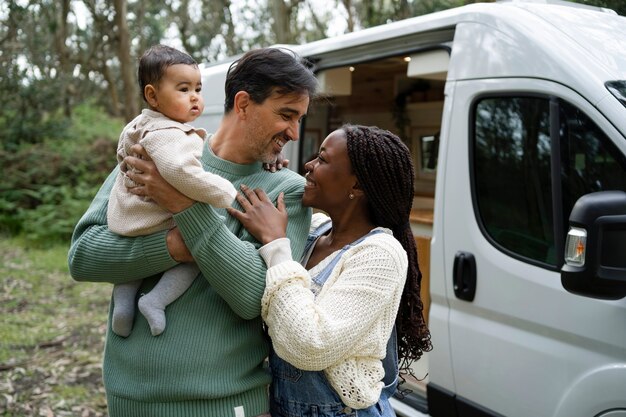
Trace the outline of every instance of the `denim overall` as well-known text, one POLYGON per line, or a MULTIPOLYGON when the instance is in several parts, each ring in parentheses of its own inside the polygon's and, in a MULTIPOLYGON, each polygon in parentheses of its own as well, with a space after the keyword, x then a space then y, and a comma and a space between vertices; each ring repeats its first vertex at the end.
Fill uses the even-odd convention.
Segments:
MULTIPOLYGON (((273 379, 270 388, 270 412, 272 417, 392 417, 396 415, 389 402, 389 398, 395 393, 398 380, 398 364, 396 332, 395 326, 387 345, 387 354, 382 362, 385 373, 383 381, 384 385, 379 402, 365 409, 357 410, 344 405, 324 375, 323 371, 304 371, 296 368, 280 358, 272 351, 269 358, 273 379)), ((336 256, 320 273, 311 279, 321 287, 328 278, 332 270, 346 250, 362 241, 371 235, 382 231, 374 230, 351 244, 345 246, 336 256)), ((304 253, 306 258, 318 237, 330 230, 332 224, 328 221, 309 235, 304 253)))

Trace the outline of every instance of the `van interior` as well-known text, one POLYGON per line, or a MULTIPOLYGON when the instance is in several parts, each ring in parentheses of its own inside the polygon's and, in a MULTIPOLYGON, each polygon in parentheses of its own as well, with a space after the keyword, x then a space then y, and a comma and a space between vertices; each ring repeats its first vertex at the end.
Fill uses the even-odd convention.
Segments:
POLYGON ((299 171, 303 173, 303 164, 315 155, 325 136, 344 123, 375 125, 389 130, 401 137, 412 152, 416 171, 415 185, 416 209, 432 208, 428 200, 434 197, 437 156, 443 104, 448 51, 440 49, 417 54, 396 56, 334 68, 320 70, 317 74, 321 85, 322 97, 312 103, 306 120, 301 149, 299 171))
MULTIPOLYGON (((298 169, 300 173, 304 173, 304 164, 315 156, 324 138, 331 132, 345 123, 368 125, 374 125, 391 131, 400 137, 412 152, 415 174, 414 202, 411 217, 411 224, 417 245, 420 268, 423 274, 421 290, 425 317, 428 321, 429 295, 429 273, 430 243, 432 229, 436 171, 444 98, 444 90, 449 58, 449 50, 441 48, 410 54, 385 57, 378 59, 322 69, 317 72, 322 94, 320 98, 312 102, 304 124, 304 132, 301 141, 298 169)), ((424 390, 427 380, 428 358, 424 357, 414 367, 415 378, 409 378, 407 384, 410 389, 424 390)))

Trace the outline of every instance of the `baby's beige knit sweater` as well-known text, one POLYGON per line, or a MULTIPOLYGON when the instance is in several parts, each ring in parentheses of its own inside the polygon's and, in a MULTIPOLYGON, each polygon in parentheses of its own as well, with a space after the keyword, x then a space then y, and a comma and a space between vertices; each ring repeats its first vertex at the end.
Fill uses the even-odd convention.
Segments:
POLYGON ((165 180, 188 197, 198 201, 207 203, 218 209, 230 206, 237 192, 230 182, 218 175, 207 172, 202 167, 200 159, 207 134, 204 129, 197 129, 189 125, 174 121, 160 113, 149 109, 146 109, 123 129, 118 144, 117 159, 121 169, 111 192, 107 213, 108 227, 115 233, 127 236, 147 235, 160 230, 166 230, 175 226, 171 213, 161 208, 151 200, 130 193, 127 188, 137 186, 124 173, 128 168, 123 161, 126 156, 130 155, 130 147, 138 143, 143 146, 165 180))

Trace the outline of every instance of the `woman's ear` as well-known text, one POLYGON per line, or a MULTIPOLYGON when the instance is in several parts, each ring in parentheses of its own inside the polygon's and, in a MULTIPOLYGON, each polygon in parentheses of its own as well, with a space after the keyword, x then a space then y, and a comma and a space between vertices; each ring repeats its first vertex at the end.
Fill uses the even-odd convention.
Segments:
POLYGON ((351 193, 356 197, 361 197, 365 195, 364 190, 363 190, 358 182, 358 181, 352 186, 351 193))
POLYGON ((247 116, 247 111, 251 103, 251 99, 249 94, 244 91, 240 91, 235 94, 234 100, 234 105, 233 107, 236 113, 240 118, 245 119, 247 116))
POLYGON ((147 102, 150 106, 151 107, 155 109, 158 108, 158 101, 156 88, 151 84, 147 84, 144 89, 144 96, 147 102))

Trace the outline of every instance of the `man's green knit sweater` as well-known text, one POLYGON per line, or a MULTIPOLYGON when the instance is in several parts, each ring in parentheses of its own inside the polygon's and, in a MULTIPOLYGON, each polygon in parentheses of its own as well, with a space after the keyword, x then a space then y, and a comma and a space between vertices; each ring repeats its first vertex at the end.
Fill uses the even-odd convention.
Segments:
MULTIPOLYGON (((226 214, 225 209, 215 209, 203 203, 197 203, 173 217, 202 273, 178 300, 166 307, 167 329, 161 336, 153 337, 143 316, 138 312, 130 337, 121 338, 108 329, 104 356, 103 375, 110 417, 251 417, 268 412, 267 386, 271 378, 263 364, 268 352, 268 342, 263 333, 260 315, 260 301, 264 290, 266 266, 256 250, 260 245, 236 220, 226 214)), ((176 265, 166 247, 166 231, 147 236, 131 238, 113 234, 106 226, 108 198, 117 172, 117 168, 108 178, 75 229, 69 254, 70 273, 76 281, 119 283, 145 278, 140 292, 147 292, 153 287, 162 272, 176 265)), ((310 224, 310 211, 301 205, 304 182, 302 177, 287 169, 274 173, 264 171, 260 163, 240 165, 215 157, 209 146, 205 146, 202 162, 206 170, 229 179, 237 189, 241 183, 264 189, 273 202, 280 192, 284 192, 289 215, 288 236, 291 240, 294 260, 300 257, 310 224)))

